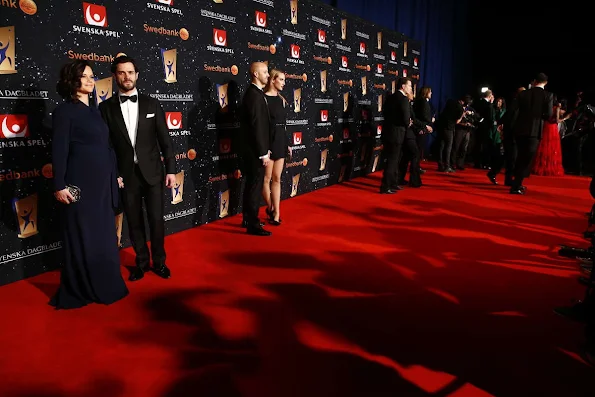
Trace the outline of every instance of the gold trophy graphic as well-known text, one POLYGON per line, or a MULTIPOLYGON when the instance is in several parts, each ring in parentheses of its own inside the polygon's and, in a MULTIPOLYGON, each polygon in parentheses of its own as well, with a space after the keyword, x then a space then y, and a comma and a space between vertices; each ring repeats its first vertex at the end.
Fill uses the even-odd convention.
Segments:
POLYGON ((125 214, 121 213, 115 216, 116 233, 117 237, 117 246, 120 247, 121 245, 122 232, 123 222, 123 217, 124 215, 125 214))
POLYGON ((295 113, 299 113, 301 110, 301 88, 297 89, 294 89, 293 93, 294 99, 294 111, 295 113))
POLYGON ((343 94, 343 112, 347 112, 348 111, 349 101, 349 92, 347 92, 343 94))
POLYGON ((165 77, 164 81, 168 83, 177 83, 177 50, 175 49, 165 50, 161 49, 162 62, 164 70, 165 77))
POLYGON ((408 44, 406 40, 403 44, 403 57, 407 57, 408 49, 408 44))
POLYGON ((327 72, 328 71, 324 70, 320 72, 321 91, 321 92, 325 93, 327 90, 327 72))
POLYGON ((38 234, 38 198, 37 194, 33 194, 22 199, 14 199, 13 204, 13 208, 17 217, 19 230, 18 237, 23 239, 38 234))
POLYGON ((362 93, 363 96, 367 95, 367 78, 368 77, 364 76, 362 78, 361 76, 362 93))
POLYGON ((321 164, 319 170, 320 171, 321 171, 325 170, 326 166, 328 151, 328 149, 323 149, 325 150, 321 151, 321 164))
POLYGON ((110 77, 95 81, 95 97, 97 106, 104 101, 112 97, 113 87, 113 78, 111 77, 110 77))
POLYGON ((413 96, 415 97, 417 96, 416 92, 417 88, 417 84, 416 83, 413 87, 413 96))
POLYGON ((291 16, 291 24, 296 25, 298 24, 298 0, 290 0, 291 16))
POLYGON ((341 167, 339 176, 338 180, 338 184, 339 183, 343 182, 345 175, 347 165, 345 164, 341 167))
POLYGON ((296 174, 292 179, 292 188, 291 192, 290 197, 294 197, 296 196, 298 192, 298 188, 300 176, 300 174, 296 174))
POLYGON ((12 74, 17 73, 15 62, 16 49, 15 51, 16 42, 14 26, 9 26, 0 28, 0 74, 12 74))
POLYGON ((377 49, 382 49, 382 32, 377 32, 377 49))
POLYGON ((219 218, 223 218, 227 216, 229 213, 229 189, 219 193, 219 218))
POLYGON ((184 174, 184 171, 181 171, 181 172, 175 175, 175 182, 173 187, 171 188, 172 198, 171 204, 177 204, 183 201, 184 174))
POLYGON ((347 19, 342 19, 341 22, 341 38, 342 40, 346 40, 347 36, 347 19))
POLYGON ((379 95, 378 96, 377 111, 380 112, 382 112, 383 106, 383 95, 381 94, 379 95))
POLYGON ((372 172, 373 174, 376 170, 378 164, 379 158, 379 156, 375 156, 373 165, 371 173, 372 172))
POLYGON ((227 83, 222 85, 217 84, 218 100, 219 104, 222 109, 226 109, 228 105, 228 85, 227 83))

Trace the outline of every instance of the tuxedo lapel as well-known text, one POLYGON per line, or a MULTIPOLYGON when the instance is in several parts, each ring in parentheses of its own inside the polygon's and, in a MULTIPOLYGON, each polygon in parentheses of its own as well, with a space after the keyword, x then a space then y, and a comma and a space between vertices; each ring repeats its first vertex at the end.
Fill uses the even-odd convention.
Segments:
POLYGON ((122 113, 118 96, 117 95, 112 97, 111 101, 112 113, 117 127, 124 136, 127 142, 132 146, 132 144, 122 113))

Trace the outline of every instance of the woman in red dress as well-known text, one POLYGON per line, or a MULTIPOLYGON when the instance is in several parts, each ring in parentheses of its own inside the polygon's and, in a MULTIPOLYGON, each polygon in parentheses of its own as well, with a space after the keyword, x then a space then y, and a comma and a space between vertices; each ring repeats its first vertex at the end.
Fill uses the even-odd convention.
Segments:
POLYGON ((534 161, 532 169, 532 174, 543 176, 560 176, 564 175, 564 170, 562 164, 561 138, 559 132, 558 123, 562 122, 568 118, 563 108, 561 103, 557 102, 554 106, 552 118, 544 122, 541 141, 538 148, 534 161))

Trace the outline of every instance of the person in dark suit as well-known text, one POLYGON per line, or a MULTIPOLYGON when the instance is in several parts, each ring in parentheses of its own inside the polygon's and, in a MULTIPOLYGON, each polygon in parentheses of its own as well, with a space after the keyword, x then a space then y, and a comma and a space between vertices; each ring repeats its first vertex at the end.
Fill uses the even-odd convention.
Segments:
POLYGON ((139 71, 135 60, 127 56, 120 56, 112 63, 112 72, 119 88, 118 94, 100 104, 100 111, 110 130, 110 137, 117 156, 119 174, 125 184, 122 194, 124 211, 127 218, 132 245, 136 254, 136 267, 131 273, 129 279, 133 281, 140 280, 150 268, 150 260, 152 256, 153 272, 163 278, 170 278, 170 271, 166 264, 166 254, 164 246, 165 225, 164 220, 164 186, 171 189, 176 181, 175 175, 176 169, 175 157, 163 110, 157 99, 138 93, 136 86, 139 71), (148 248, 143 213, 143 200, 145 205, 150 230, 151 254, 148 248))
MULTIPOLYGON (((430 127, 435 121, 433 117, 430 102, 432 94, 431 87, 424 86, 419 90, 413 104, 413 113, 419 121, 430 127)), ((416 137, 419 152, 420 160, 425 159, 424 152, 427 146, 427 138, 432 131, 425 129, 421 129, 418 133, 416 137)))
POLYGON ((553 94, 544 90, 549 78, 545 74, 539 73, 534 81, 531 88, 518 94, 517 100, 513 103, 510 110, 513 114, 516 112, 516 116, 512 129, 517 145, 518 155, 515 166, 513 179, 510 191, 511 194, 524 194, 526 189, 523 185, 523 181, 529 174, 533 159, 537 150, 542 134, 544 121, 550 119, 553 113, 553 94))
POLYGON ((490 140, 496 129, 496 113, 493 105, 494 97, 492 90, 487 90, 482 94, 482 98, 475 104, 475 108, 480 118, 478 126, 474 134, 475 139, 473 148, 475 168, 480 169, 486 169, 490 167, 492 155, 492 147, 490 140))
POLYGON ((418 188, 422 186, 420 161, 421 159, 421 151, 419 148, 419 135, 424 134, 432 133, 432 127, 426 122, 421 120, 414 111, 413 100, 413 96, 411 93, 408 97, 410 102, 411 110, 411 126, 406 130, 405 139, 403 145, 403 152, 399 161, 398 182, 399 185, 406 185, 405 177, 409 165, 410 173, 410 178, 408 184, 411 187, 418 188))
POLYGON ((460 123, 463 117, 463 107, 460 101, 451 98, 447 100, 445 106, 439 115, 436 124, 438 132, 439 143, 438 172, 453 173, 456 171, 452 168, 451 159, 451 155, 455 133, 455 126, 460 123))
POLYGON ((492 168, 490 172, 494 177, 500 172, 503 165, 505 169, 505 186, 512 186, 515 164, 517 156, 517 148, 512 126, 513 126, 518 114, 518 106, 516 106, 517 97, 519 93, 525 90, 525 87, 520 87, 517 91, 511 102, 512 106, 506 111, 499 124, 498 129, 502 135, 502 140, 504 151, 504 163, 498 164, 494 162, 491 167, 492 168))
POLYGON ((387 160, 380 188, 380 193, 385 194, 393 194, 400 189, 398 185, 399 176, 398 174, 399 162, 407 131, 412 124, 411 115, 411 108, 409 98, 412 93, 412 82, 410 78, 402 77, 397 82, 398 91, 393 94, 388 95, 384 107, 384 117, 382 134, 381 138, 383 145, 383 155, 387 160))
POLYGON ((118 186, 115 156, 109 142, 109 131, 94 103, 90 103, 89 96, 95 85, 92 69, 87 61, 75 60, 62 67, 57 87, 59 94, 67 100, 58 106, 53 113, 52 162, 53 166, 55 197, 60 204, 59 210, 63 235, 63 251, 64 259, 59 289, 49 303, 57 309, 69 309, 82 307, 90 303, 112 304, 126 296, 128 291, 121 274, 116 232, 114 208, 118 207, 118 186), (76 188, 80 189, 80 197, 76 198, 76 188))
POLYGON ((267 65, 262 62, 251 63, 250 70, 251 82, 247 88, 242 101, 241 122, 241 139, 243 170, 246 181, 243 196, 243 225, 247 230, 248 234, 259 236, 268 236, 272 233, 264 229, 258 215, 263 188, 265 169, 270 162, 272 134, 274 130, 271 124, 267 100, 263 91, 268 82, 269 74, 267 65))

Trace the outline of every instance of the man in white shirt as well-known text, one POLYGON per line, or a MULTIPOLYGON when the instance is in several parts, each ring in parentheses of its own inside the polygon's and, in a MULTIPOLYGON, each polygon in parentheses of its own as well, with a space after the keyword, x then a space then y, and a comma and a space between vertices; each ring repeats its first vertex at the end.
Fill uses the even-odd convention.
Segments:
POLYGON ((172 188, 175 183, 176 164, 171 140, 162 107, 156 99, 138 93, 136 86, 138 75, 138 68, 134 59, 126 56, 119 56, 113 63, 112 70, 119 89, 118 94, 100 104, 100 111, 110 130, 110 139, 116 154, 120 179, 124 186, 122 193, 122 201, 128 224, 131 241, 136 254, 136 268, 132 271, 129 280, 134 281, 141 279, 150 268, 151 256, 154 273, 163 278, 170 278, 170 271, 165 262, 166 256, 164 246, 165 227, 164 222, 164 188, 172 188), (150 228, 151 253, 149 253, 143 215, 143 200, 145 205, 150 228))

